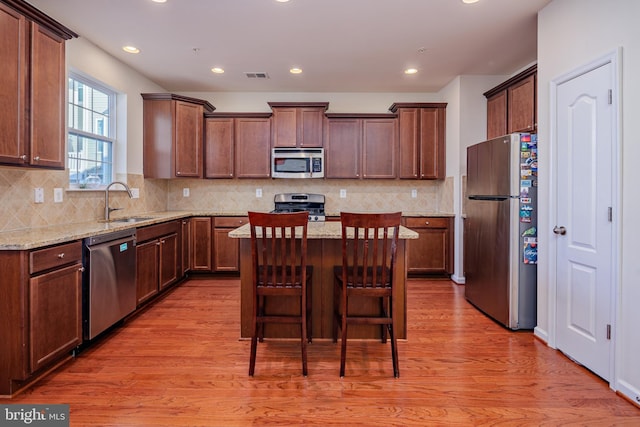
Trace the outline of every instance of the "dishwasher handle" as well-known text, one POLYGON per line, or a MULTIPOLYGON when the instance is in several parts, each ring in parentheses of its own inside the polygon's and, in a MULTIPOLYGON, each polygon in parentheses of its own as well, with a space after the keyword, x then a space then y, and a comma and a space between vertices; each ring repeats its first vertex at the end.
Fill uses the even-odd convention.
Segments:
POLYGON ((134 235, 130 237, 108 241, 103 243, 91 245, 86 247, 90 252, 97 251, 105 247, 112 247, 117 245, 121 247, 120 248, 120 252, 123 252, 129 249, 129 242, 132 249, 136 247, 136 239, 134 235), (127 246, 120 246, 125 245, 127 246))

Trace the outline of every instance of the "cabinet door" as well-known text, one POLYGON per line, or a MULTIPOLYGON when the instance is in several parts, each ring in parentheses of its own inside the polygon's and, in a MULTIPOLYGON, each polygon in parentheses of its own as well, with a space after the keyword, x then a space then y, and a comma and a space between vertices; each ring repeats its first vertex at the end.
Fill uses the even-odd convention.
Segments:
POLYGON ((420 159, 421 179, 444 179, 446 166, 445 161, 445 108, 420 108, 420 159))
POLYGON ((500 92, 487 99, 487 139, 490 139, 504 135, 508 133, 507 122, 507 94, 506 89, 500 92))
POLYGON ((28 75, 27 70, 28 61, 27 52, 28 26, 25 18, 4 4, 0 3, 0 98, 3 102, 0 106, 0 163, 11 164, 23 164, 27 162, 29 157, 28 146, 26 142, 27 132, 27 79, 28 75))
POLYGON ((175 101, 175 124, 174 128, 175 132, 174 139, 175 171, 177 177, 183 177, 202 178, 203 158, 202 159, 203 145, 202 131, 203 125, 203 111, 202 106, 180 101, 175 101))
POLYGON ((248 223, 248 217, 216 217, 214 220, 214 237, 213 235, 214 245, 213 253, 214 261, 214 271, 221 272, 239 272, 239 240, 228 236, 228 233, 236 228, 248 223))
POLYGON ((397 141, 397 119, 364 119, 362 128, 363 130, 362 149, 363 155, 363 161, 362 178, 396 178, 396 160, 398 148, 397 141))
POLYGON ((418 240, 407 240, 407 272, 413 274, 450 275, 452 272, 452 257, 453 249, 452 230, 451 218, 406 218, 406 226, 419 234, 418 240))
POLYGON ((273 147, 296 147, 298 138, 297 131, 297 109, 292 107, 284 107, 280 108, 273 108, 272 129, 272 143, 273 147))
POLYGON ((181 267, 179 276, 182 277, 190 270, 191 250, 192 250, 191 243, 191 223, 190 219, 182 219, 181 222, 181 227, 180 231, 181 239, 181 248, 180 252, 181 256, 181 267))
POLYGON ((207 118, 205 122, 205 178, 232 178, 234 170, 234 118, 207 118))
POLYGON ((420 117, 418 108, 399 108, 398 113, 399 137, 399 160, 398 173, 400 178, 411 179, 418 179, 420 171, 419 158, 420 154, 419 147, 419 123, 420 117))
POLYGON ((325 178, 360 178, 360 155, 362 135, 362 121, 359 119, 328 119, 325 143, 325 155, 326 163, 325 178))
POLYGON ((174 283, 178 280, 178 267, 179 263, 178 248, 178 237, 177 232, 169 235, 161 237, 159 240, 159 256, 158 260, 159 276, 159 288, 160 290, 174 283))
POLYGON ((32 23, 31 40, 31 80, 30 121, 31 165, 64 169, 66 163, 65 144, 65 114, 66 110, 65 101, 65 48, 64 41, 36 23, 32 23))
POLYGON ((536 75, 531 75, 525 79, 509 87, 507 90, 508 102, 507 100, 508 110, 508 133, 519 132, 530 132, 535 131, 536 118, 535 109, 536 108, 535 101, 535 83, 536 75))
POLYGON ((323 147, 323 142, 324 114, 325 108, 298 108, 298 139, 300 147, 323 147))
POLYGON ((29 284, 29 295, 30 367, 33 372, 55 360, 82 343, 82 265, 78 263, 73 265, 31 278, 29 284))
POLYGON ((235 123, 236 148, 235 167, 236 177, 241 178, 270 178, 270 160, 271 156, 270 149, 270 119, 254 118, 236 118, 235 123))
POLYGON ((212 222, 210 217, 195 217, 191 219, 191 229, 192 233, 191 244, 191 270, 194 271, 208 272, 212 271, 212 240, 211 236, 212 232, 212 222))
POLYGON ((136 245, 136 293, 138 306, 139 305, 159 292, 158 286, 159 281, 158 272, 158 263, 159 243, 157 239, 142 243, 136 245))

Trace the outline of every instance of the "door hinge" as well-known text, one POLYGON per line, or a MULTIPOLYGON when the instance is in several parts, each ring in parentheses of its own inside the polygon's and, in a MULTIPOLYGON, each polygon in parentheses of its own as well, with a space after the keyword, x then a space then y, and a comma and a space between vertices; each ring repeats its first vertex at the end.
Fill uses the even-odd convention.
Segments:
POLYGON ((612 103, 612 98, 613 96, 612 91, 610 88, 608 91, 608 104, 611 105, 612 103))
POLYGON ((607 340, 611 340, 611 325, 609 324, 607 324, 606 331, 606 336, 607 340))
POLYGON ((613 217, 612 208, 613 207, 608 207, 608 221, 611 222, 612 222, 613 217))

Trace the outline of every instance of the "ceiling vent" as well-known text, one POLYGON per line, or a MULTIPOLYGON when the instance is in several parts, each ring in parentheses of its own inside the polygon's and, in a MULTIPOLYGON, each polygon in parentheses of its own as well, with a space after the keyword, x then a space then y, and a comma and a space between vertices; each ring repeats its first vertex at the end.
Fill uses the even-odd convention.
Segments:
POLYGON ((259 79, 268 79, 269 77, 267 73, 265 72, 246 72, 245 74, 247 78, 254 79, 252 78, 259 79))

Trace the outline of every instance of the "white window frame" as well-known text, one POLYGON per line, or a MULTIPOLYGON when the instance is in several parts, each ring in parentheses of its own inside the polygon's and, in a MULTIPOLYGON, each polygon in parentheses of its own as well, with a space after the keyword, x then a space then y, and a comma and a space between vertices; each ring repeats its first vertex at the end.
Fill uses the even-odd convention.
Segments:
MULTIPOLYGON (((118 145, 117 134, 117 113, 116 109, 118 92, 99 81, 89 76, 70 70, 67 80, 72 79, 102 92, 109 96, 108 117, 109 128, 108 133, 108 137, 77 129, 70 126, 69 119, 67 117, 67 129, 68 135, 77 135, 107 142, 111 145, 111 175, 105 178, 106 183, 102 182, 89 188, 83 183, 71 182, 71 170, 70 165, 72 160, 69 156, 69 146, 67 145, 66 159, 69 170, 69 189, 92 190, 103 190, 109 182, 114 180, 118 169, 117 164, 117 149, 118 145)), ((76 106, 73 99, 67 99, 67 109, 70 115, 72 107, 76 106)))

